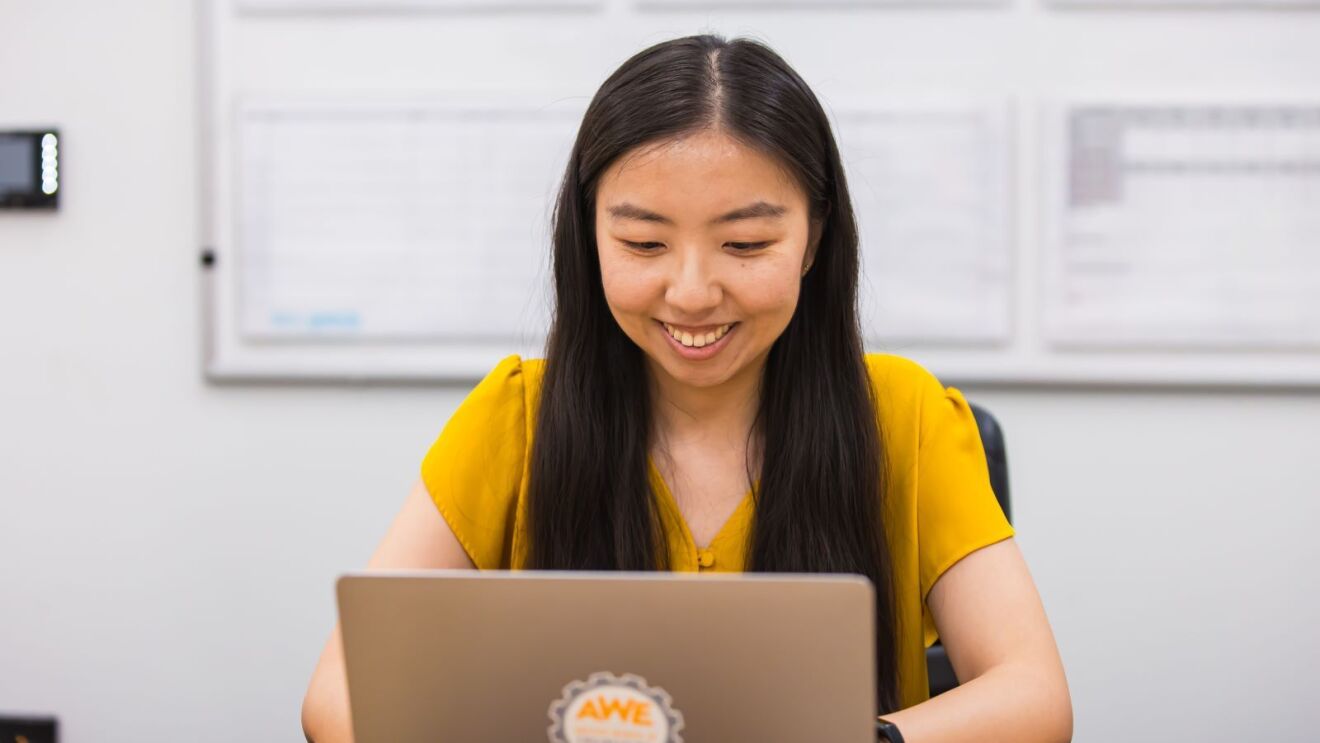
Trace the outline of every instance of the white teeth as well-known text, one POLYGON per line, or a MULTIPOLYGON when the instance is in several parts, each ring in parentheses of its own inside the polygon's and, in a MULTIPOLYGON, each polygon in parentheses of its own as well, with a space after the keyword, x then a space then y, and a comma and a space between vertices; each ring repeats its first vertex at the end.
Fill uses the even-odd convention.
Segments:
POLYGON ((710 332, 695 335, 681 330, 667 323, 663 323, 668 333, 676 340, 686 347, 702 347, 713 344, 729 332, 732 327, 733 323, 723 325, 710 332))

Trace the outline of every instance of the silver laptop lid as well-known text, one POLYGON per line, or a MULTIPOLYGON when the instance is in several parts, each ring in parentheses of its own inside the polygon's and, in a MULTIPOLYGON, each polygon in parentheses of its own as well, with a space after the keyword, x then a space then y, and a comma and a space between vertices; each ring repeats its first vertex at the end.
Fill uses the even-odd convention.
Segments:
POLYGON ((652 743, 750 740, 863 742, 875 740, 874 590, 865 576, 815 574, 420 570, 355 572, 339 578, 337 590, 355 736, 357 742, 560 741, 567 743, 652 743))

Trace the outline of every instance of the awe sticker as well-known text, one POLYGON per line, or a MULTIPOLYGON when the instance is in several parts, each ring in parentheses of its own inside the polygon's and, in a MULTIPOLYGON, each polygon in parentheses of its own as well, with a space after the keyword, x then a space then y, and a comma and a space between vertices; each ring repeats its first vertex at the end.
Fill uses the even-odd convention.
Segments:
POLYGON ((678 733, 684 726, 682 714, 673 708, 671 696, 661 688, 648 686, 644 678, 630 673, 618 677, 607 671, 591 673, 587 681, 575 680, 563 687, 563 696, 551 704, 548 714, 552 722, 548 729, 549 740, 555 743, 684 743, 678 733))

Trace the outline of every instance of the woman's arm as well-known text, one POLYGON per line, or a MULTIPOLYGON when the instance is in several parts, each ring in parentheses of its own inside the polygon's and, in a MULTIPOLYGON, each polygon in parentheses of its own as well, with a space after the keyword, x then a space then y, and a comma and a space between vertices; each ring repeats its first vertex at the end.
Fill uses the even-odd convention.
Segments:
POLYGON ((1010 538, 972 552, 943 573, 930 590, 926 601, 957 677, 964 681, 958 687, 920 704, 882 717, 896 724, 907 743, 1064 743, 1072 739, 1073 723, 1072 704, 1061 659, 1039 595, 1015 539, 1010 538))
MULTIPOLYGON (((367 565, 367 569, 475 568, 437 508, 420 478, 414 484, 401 509, 367 565)), ((318 743, 347 743, 353 740, 347 687, 339 624, 337 621, 314 671, 302 705, 301 722, 306 739, 318 743)))

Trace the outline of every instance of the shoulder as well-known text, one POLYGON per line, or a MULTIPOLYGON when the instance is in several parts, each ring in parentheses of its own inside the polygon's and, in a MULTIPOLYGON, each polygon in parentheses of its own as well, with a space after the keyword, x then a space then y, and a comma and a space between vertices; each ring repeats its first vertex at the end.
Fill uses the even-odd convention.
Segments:
POLYGON ((935 374, 918 362, 909 358, 889 353, 867 353, 864 357, 870 381, 878 403, 882 406, 899 407, 922 406, 932 399, 946 396, 949 392, 935 374))
POLYGON ((524 359, 516 353, 502 358, 471 390, 455 412, 454 418, 464 417, 482 421, 499 412, 525 414, 530 401, 539 390, 544 364, 544 359, 524 359))
POLYGON ((933 435, 953 430, 976 436, 976 424, 971 406, 959 388, 945 385, 934 373, 918 362, 898 355, 883 353, 866 353, 866 364, 873 388, 879 422, 882 429, 895 434, 906 432, 914 448, 929 443, 933 435))
POLYGON ((542 359, 523 359, 517 354, 504 357, 471 389, 452 414, 428 453, 424 465, 424 472, 433 476, 441 472, 458 472, 480 467, 510 467, 521 464, 522 452, 530 431, 529 401, 539 387, 543 363, 542 359))
POLYGON ((512 354, 501 359, 476 385, 469 396, 478 398, 501 395, 508 396, 511 392, 539 385, 544 363, 544 359, 523 359, 520 355, 512 354))
POLYGON ((909 358, 895 354, 874 352, 864 354, 865 362, 873 383, 881 381, 891 383, 896 381, 901 384, 925 383, 930 379, 934 379, 934 375, 918 362, 909 358))

